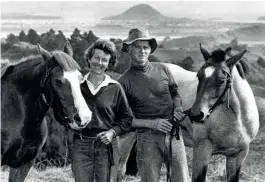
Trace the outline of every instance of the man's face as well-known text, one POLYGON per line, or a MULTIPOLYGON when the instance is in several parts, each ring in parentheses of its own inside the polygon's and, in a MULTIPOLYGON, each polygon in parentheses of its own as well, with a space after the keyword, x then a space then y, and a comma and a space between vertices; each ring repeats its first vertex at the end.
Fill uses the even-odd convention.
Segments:
POLYGON ((149 42, 150 41, 141 40, 137 40, 129 46, 128 52, 130 55, 132 60, 132 64, 135 65, 144 65, 148 60, 149 54, 150 56, 151 48, 149 42))

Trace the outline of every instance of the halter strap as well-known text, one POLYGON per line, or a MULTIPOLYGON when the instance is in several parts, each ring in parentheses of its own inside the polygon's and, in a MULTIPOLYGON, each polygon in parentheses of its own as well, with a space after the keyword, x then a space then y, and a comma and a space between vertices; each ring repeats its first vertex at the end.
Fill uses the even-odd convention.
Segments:
MULTIPOLYGON (((41 95, 40 97, 44 103, 48 106, 52 105, 51 104, 51 103, 48 103, 47 99, 44 92, 44 88, 48 78, 49 78, 50 74, 50 71, 56 67, 56 65, 53 66, 49 68, 48 69, 46 65, 45 73, 41 80, 40 85, 41 93, 40 91, 41 95)), ((53 98, 51 101, 52 102, 53 98)))

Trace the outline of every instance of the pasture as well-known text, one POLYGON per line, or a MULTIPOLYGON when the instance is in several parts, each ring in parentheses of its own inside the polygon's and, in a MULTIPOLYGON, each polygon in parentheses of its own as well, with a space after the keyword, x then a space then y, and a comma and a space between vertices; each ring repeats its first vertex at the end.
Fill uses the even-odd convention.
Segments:
MULTIPOLYGON (((263 125, 260 130, 256 138, 250 146, 250 150, 243 167, 240 177, 241 182, 263 182, 265 178, 265 126, 263 125)), ((31 168, 31 169, 25 181, 26 182, 74 182, 72 175, 71 167, 69 166, 58 168, 51 166, 45 170, 41 171, 34 169, 36 168, 31 168)), ((225 161, 224 157, 220 156, 214 156, 210 164, 207 176, 208 178, 208 182, 225 182, 225 161)), ((7 182, 9 169, 5 167, 1 167, 1 175, 0 182, 7 182)), ((140 182, 140 178, 132 176, 126 176, 125 182, 140 182)), ((186 148, 188 159, 189 167, 191 167, 192 153, 191 148, 186 148)), ((166 171, 164 167, 161 173, 161 178, 160 182, 166 182, 166 171)), ((263 118, 260 119, 264 122, 263 118)))
MULTIPOLYGON (((257 138, 251 146, 251 148, 242 170, 242 172, 240 176, 241 182, 263 182, 265 178, 265 151, 262 157, 260 151, 261 149, 265 150, 265 134, 259 134, 257 138)), ((62 168, 50 167, 43 171, 39 171, 34 168, 31 169, 25 181, 26 182, 74 182, 74 179, 72 177, 71 166, 67 166, 62 168)), ((208 173, 207 177, 209 182, 225 182, 225 162, 223 157, 215 156, 211 162, 208 173)), ((7 182, 8 176, 8 169, 1 168, 1 182, 7 182)), ((125 182, 140 182, 140 177, 126 176, 125 182)), ((164 167, 162 170, 160 182, 166 182, 166 172, 164 167)), ((190 149, 188 149, 190 155, 192 155, 190 149)), ((189 156, 189 164, 191 164, 191 160, 189 156)), ((265 128, 263 128, 263 132, 265 132, 265 128)))

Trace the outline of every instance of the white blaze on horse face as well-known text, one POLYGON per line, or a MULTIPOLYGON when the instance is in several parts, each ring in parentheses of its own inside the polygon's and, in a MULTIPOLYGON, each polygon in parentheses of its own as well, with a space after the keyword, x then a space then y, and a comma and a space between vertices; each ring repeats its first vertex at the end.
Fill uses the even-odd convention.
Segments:
MULTIPOLYGON (((80 82, 79 78, 81 75, 81 73, 77 70, 73 71, 64 71, 64 78, 68 80, 70 83, 75 106, 78 112, 79 116, 81 120, 81 127, 82 127, 84 127, 90 122, 92 117, 92 113, 88 107, 85 101, 81 92, 80 86, 80 82)), ((81 128, 76 124, 75 124, 71 126, 74 130, 75 129, 81 128)))
POLYGON ((211 77, 214 72, 215 68, 216 67, 211 66, 209 67, 207 67, 204 71, 206 79, 207 78, 211 77))

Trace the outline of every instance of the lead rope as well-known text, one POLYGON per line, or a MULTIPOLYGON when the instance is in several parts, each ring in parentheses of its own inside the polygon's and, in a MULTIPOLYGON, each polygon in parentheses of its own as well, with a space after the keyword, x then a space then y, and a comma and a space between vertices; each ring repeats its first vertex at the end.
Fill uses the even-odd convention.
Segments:
POLYGON ((229 110, 230 106, 230 96, 231 88, 231 84, 229 88, 228 87, 227 100, 227 107, 229 110))
POLYGON ((230 106, 230 96, 232 84, 232 71, 230 67, 230 75, 228 81, 227 79, 228 84, 227 82, 228 86, 227 101, 227 107, 229 110, 230 106))

